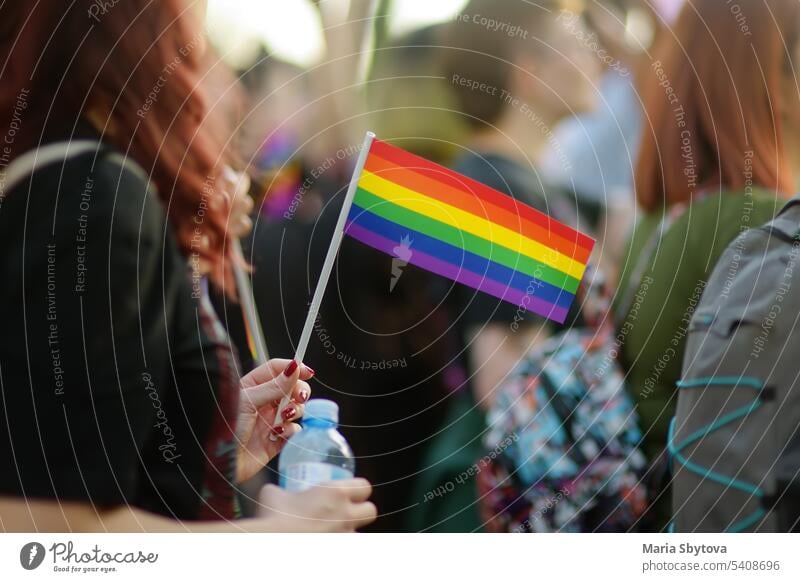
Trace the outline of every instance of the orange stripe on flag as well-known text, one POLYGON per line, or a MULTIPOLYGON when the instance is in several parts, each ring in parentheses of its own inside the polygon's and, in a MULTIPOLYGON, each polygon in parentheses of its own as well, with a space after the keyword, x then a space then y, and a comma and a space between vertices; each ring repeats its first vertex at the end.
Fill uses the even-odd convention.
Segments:
POLYGON ((453 206, 527 237, 553 249, 564 255, 581 263, 588 262, 591 251, 577 244, 574 239, 570 240, 516 213, 497 206, 463 189, 459 189, 408 168, 401 167, 371 152, 367 159, 365 169, 388 181, 395 183, 423 195, 453 206))
POLYGON ((544 213, 516 200, 512 197, 454 171, 376 139, 370 148, 370 156, 376 155, 398 167, 410 169, 417 173, 458 190, 464 191, 486 202, 515 214, 519 215, 558 236, 590 251, 594 245, 594 239, 550 217, 544 213))

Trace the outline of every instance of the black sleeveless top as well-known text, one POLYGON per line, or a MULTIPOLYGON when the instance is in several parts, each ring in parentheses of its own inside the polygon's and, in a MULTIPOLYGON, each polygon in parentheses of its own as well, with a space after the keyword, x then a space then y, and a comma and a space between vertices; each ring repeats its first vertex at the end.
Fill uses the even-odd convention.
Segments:
POLYGON ((208 301, 201 283, 189 275, 188 263, 178 250, 161 204, 140 167, 102 145, 97 150, 44 166, 0 196, 0 484, 0 495, 90 502, 96 507, 127 504, 179 519, 229 519, 236 515, 233 487, 236 455, 235 426, 239 394, 236 356, 208 301))

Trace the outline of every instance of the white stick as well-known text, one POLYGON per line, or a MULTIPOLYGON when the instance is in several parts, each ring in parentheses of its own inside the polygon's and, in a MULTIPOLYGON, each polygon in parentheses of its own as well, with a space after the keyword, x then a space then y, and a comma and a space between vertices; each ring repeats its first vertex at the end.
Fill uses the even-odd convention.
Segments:
POLYGON ((343 238, 345 225, 357 190, 357 185, 364 167, 368 153, 375 136, 372 132, 367 132, 354 171, 331 241, 327 254, 315 291, 310 307, 302 334, 299 340, 294 360, 301 365, 307 349, 331 273, 343 238))
MULTIPOLYGON (((358 182, 361 176, 370 148, 375 137, 374 133, 367 131, 349 186, 331 241, 323 267, 318 281, 315 290, 304 327, 298 344, 294 359, 298 364, 302 364, 321 305, 330 276, 343 238, 345 225, 357 190, 358 182)), ((282 399, 276 414, 276 422, 281 422, 283 410, 289 403, 289 396, 282 399)))
MULTIPOLYGON (((269 357, 260 320, 254 298, 252 286, 250 278, 240 264, 234 262, 233 268, 238 292, 247 326, 255 346, 255 365, 263 365, 268 361, 269 357)), ((242 260, 244 257, 240 241, 237 239, 233 242, 234 246, 234 251, 242 260)))

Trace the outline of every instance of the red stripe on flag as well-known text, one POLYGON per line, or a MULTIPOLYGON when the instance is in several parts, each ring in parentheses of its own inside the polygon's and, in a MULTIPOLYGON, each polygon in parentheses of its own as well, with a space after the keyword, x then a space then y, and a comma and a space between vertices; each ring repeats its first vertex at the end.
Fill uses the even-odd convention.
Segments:
MULTIPOLYGON (((593 239, 533 208, 505 194, 438 164, 434 163, 375 138, 370 150, 370 155, 374 154, 400 167, 410 169, 434 180, 477 197, 488 203, 518 215, 536 224, 550 232, 590 252, 595 244, 593 239)), ((430 195, 425 191, 420 194, 430 195)))
POLYGON ((419 194, 433 198, 513 231, 553 249, 566 256, 582 263, 587 263, 591 252, 577 244, 572 240, 563 237, 516 213, 497 206, 461 188, 456 188, 414 170, 399 166, 372 152, 366 162, 365 169, 382 178, 409 189, 419 194))

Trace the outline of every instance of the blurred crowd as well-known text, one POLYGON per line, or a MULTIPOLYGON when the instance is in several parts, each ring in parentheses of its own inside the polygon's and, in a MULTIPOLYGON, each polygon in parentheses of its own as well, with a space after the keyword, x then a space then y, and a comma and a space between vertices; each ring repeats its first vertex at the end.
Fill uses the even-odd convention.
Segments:
MULTIPOLYGON (((318 5, 327 51, 320 63, 306 70, 263 53, 237 73, 238 83, 220 76, 243 163, 256 179, 259 202, 247 251, 269 350, 278 354, 292 354, 322 262, 364 130, 497 189, 597 238, 588 285, 602 281, 614 310, 600 316, 614 322, 618 340, 614 352, 642 434, 633 445, 646 458, 637 474, 643 491, 621 529, 659 530, 666 527, 670 503, 665 455, 668 423, 674 414, 685 339, 685 316, 698 301, 716 260, 737 234, 745 211, 752 227, 769 221, 792 190, 791 115, 769 117, 768 91, 784 91, 786 66, 769 45, 779 35, 751 14, 747 32, 725 2, 700 1, 680 13, 682 2, 618 0, 524 2, 472 0, 453 19, 396 36, 387 29, 392 2, 353 1, 338 21, 318 5), (756 65, 749 44, 776 61, 764 67, 765 89, 749 77, 756 65), (750 105, 734 111, 730 98, 732 91, 750 105), (785 141, 777 150, 771 136, 785 141), (755 28, 764 38, 749 38, 755 28)), ((561 327, 529 314, 520 329, 511 329, 515 308, 409 266, 392 286, 391 259, 354 241, 345 241, 306 358, 317 370, 316 392, 341 404, 342 430, 357 453, 359 473, 373 482, 381 517, 372 528, 387 531, 496 531, 491 522, 523 501, 523 486, 513 495, 493 515, 478 473, 490 471, 482 464, 499 398, 525 361, 562 332, 561 327)), ((596 329, 582 308, 590 301, 581 295, 568 326, 596 329)), ((552 527, 587 531, 594 527, 565 518, 552 527)))
MULTIPOLYGON (((598 239, 593 259, 611 287, 632 260, 626 237, 644 209, 636 205, 634 173, 647 113, 643 109, 643 85, 655 83, 650 67, 662 36, 672 35, 677 3, 624 0, 529 3, 472 0, 453 19, 393 37, 387 26, 393 2, 353 1, 345 15, 317 6, 327 49, 321 62, 307 69, 276 59, 264 48, 254 61, 236 72, 238 83, 219 73, 219 107, 228 107, 240 155, 261 196, 246 254, 253 268, 255 294, 270 352, 292 354, 357 154, 355 148, 365 130, 513 196, 598 239)), ((556 326, 530 315, 518 333, 509 331, 516 309, 409 266, 398 283, 391 288, 391 258, 346 239, 305 359, 317 368, 316 394, 334 398, 342 408, 342 430, 357 453, 359 473, 372 481, 382 517, 374 528, 390 531, 469 531, 482 528, 475 482, 432 502, 425 496, 478 458, 495 392, 529 352, 559 331, 556 326)))

